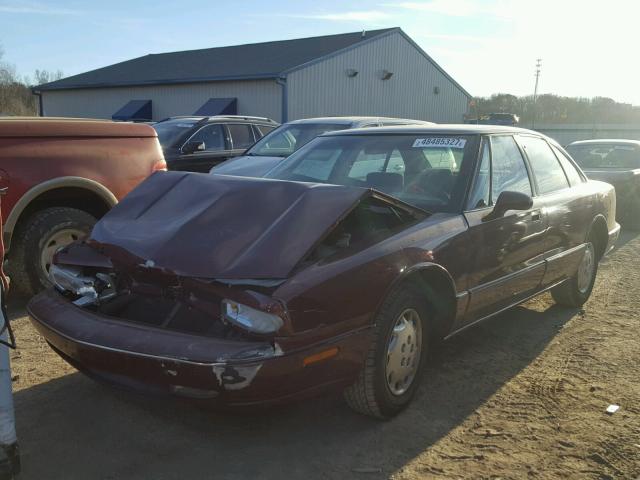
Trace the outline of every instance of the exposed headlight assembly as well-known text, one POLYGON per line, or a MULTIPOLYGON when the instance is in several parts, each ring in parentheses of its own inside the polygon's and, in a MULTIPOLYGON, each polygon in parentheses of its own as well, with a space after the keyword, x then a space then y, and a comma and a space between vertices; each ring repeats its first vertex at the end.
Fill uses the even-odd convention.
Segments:
POLYGON ((72 302, 78 306, 84 306, 91 305, 115 296, 115 291, 111 277, 107 274, 103 273, 97 273, 95 277, 83 275, 80 267, 67 266, 61 267, 54 264, 50 266, 49 277, 51 281, 58 290, 62 292, 69 292, 80 297, 72 302))
POLYGON ((222 302, 222 313, 223 321, 226 321, 254 333, 262 334, 273 333, 280 329, 284 323, 280 316, 264 312, 224 298, 222 302))

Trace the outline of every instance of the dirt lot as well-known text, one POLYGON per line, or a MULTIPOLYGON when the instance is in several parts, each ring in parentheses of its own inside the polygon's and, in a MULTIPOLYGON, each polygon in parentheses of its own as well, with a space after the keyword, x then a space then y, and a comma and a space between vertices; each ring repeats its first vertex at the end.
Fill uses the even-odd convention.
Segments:
POLYGON ((351 413, 338 398, 325 398, 276 410, 250 415, 216 413, 168 400, 147 398, 101 386, 80 375, 51 352, 27 321, 20 306, 14 306, 15 327, 20 349, 12 354, 18 431, 23 463, 22 479, 100 479, 301 478, 305 479, 380 478, 406 479, 427 478, 637 478, 640 471, 640 236, 625 234, 617 251, 603 262, 594 294, 582 312, 555 307, 547 294, 450 340, 437 352, 425 376, 425 383, 409 410, 390 422, 379 422, 351 413), (613 402, 622 408, 610 416, 604 410, 613 402))

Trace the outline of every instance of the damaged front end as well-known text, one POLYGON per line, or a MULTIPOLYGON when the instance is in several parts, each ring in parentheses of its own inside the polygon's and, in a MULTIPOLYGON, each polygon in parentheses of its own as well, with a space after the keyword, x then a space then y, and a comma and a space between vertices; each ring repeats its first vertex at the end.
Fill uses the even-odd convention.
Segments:
MULTIPOLYGON (((252 287, 250 282, 227 285, 216 280, 184 278, 162 269, 151 266, 149 262, 114 267, 110 259, 105 257, 101 267, 85 259, 88 252, 95 259, 97 251, 87 244, 76 244, 66 248, 57 254, 50 270, 50 278, 56 290, 76 306, 112 319, 188 334, 238 341, 260 341, 274 336, 285 325, 286 310, 282 303, 270 297, 268 292, 281 282, 271 282, 272 287, 261 286, 261 282, 252 287)), ((236 359, 263 358, 279 354, 279 347, 273 344, 270 348, 238 352, 236 359)), ((224 361, 234 357, 224 356, 216 360, 224 361)))
MULTIPOLYGON (((28 307, 35 326, 62 357, 91 376, 134 388, 200 398, 222 398, 226 404, 264 403, 268 399, 284 398, 322 386, 349 383, 360 368, 370 342, 365 329, 350 331, 332 330, 331 336, 316 337, 302 321, 296 326, 279 289, 311 264, 338 257, 384 239, 424 218, 425 213, 368 190, 335 186, 169 172, 152 175, 97 223, 88 241, 67 246, 55 255, 49 276, 56 288, 34 298, 28 307), (256 203, 249 199, 268 199, 256 203)), ((314 309, 297 309, 309 316, 314 309)))
MULTIPOLYGON (((284 353, 276 341, 276 333, 283 329, 287 319, 285 307, 267 294, 281 281, 235 282, 231 285, 208 279, 183 278, 142 261, 124 266, 122 255, 114 255, 116 262, 101 253, 102 249, 80 242, 58 252, 50 270, 50 278, 57 293, 50 292, 48 296, 57 295, 75 307, 74 313, 84 315, 75 326, 65 334, 70 337, 88 333, 83 341, 128 356, 137 357, 144 356, 145 378, 136 378, 135 368, 123 365, 124 370, 115 372, 110 368, 95 368, 95 360, 79 361, 72 352, 65 352, 65 343, 52 342, 50 337, 43 332, 56 351, 76 367, 96 377, 145 391, 158 382, 151 379, 159 373, 159 379, 172 394, 194 398, 216 398, 228 391, 238 392, 250 386, 266 360, 281 357, 284 353), (108 339, 100 332, 106 320, 113 328, 123 327, 117 337, 108 339), (95 321, 93 329, 88 322, 89 317, 95 321), (130 377, 123 381, 123 374, 130 377)), ((37 301, 30 308, 33 317, 43 318, 43 308, 38 309, 37 301)))

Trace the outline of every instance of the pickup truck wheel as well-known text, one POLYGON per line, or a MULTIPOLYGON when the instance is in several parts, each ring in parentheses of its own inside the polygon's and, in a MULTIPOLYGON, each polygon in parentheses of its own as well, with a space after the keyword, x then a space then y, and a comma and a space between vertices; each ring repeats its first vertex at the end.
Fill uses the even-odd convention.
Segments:
POLYGON ((389 295, 376 317, 372 342, 364 365, 355 384, 345 389, 344 396, 348 405, 357 412, 382 419, 391 418, 404 409, 410 402, 420 382, 420 378, 427 356, 428 344, 428 309, 423 297, 417 289, 410 285, 404 284, 389 295))
POLYGON ((96 221, 94 217, 81 210, 65 207, 53 207, 35 213, 28 219, 12 243, 10 258, 8 263, 11 279, 17 290, 24 294, 34 294, 50 285, 48 278, 48 272, 53 256, 58 249, 88 235, 96 221))
POLYGON ((551 291, 552 296, 557 304, 569 307, 579 308, 587 301, 591 294, 595 282, 598 265, 598 260, 593 242, 588 242, 575 275, 558 286, 553 288, 551 291))

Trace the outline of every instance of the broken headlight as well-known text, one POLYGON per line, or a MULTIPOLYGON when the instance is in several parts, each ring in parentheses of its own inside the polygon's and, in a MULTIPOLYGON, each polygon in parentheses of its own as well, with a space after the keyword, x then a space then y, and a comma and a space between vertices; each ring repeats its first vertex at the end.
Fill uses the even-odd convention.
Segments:
POLYGON ((245 329, 251 332, 260 334, 273 333, 280 329, 283 324, 282 318, 276 315, 261 311, 233 301, 226 299, 222 301, 222 314, 223 320, 245 329))
POLYGON ((78 306, 85 306, 97 303, 102 300, 106 300, 116 295, 111 276, 105 273, 98 273, 94 276, 83 275, 82 268, 73 266, 66 266, 62 267, 54 264, 50 266, 49 277, 51 281, 58 290, 62 292, 69 292, 78 297, 73 303, 78 306))

